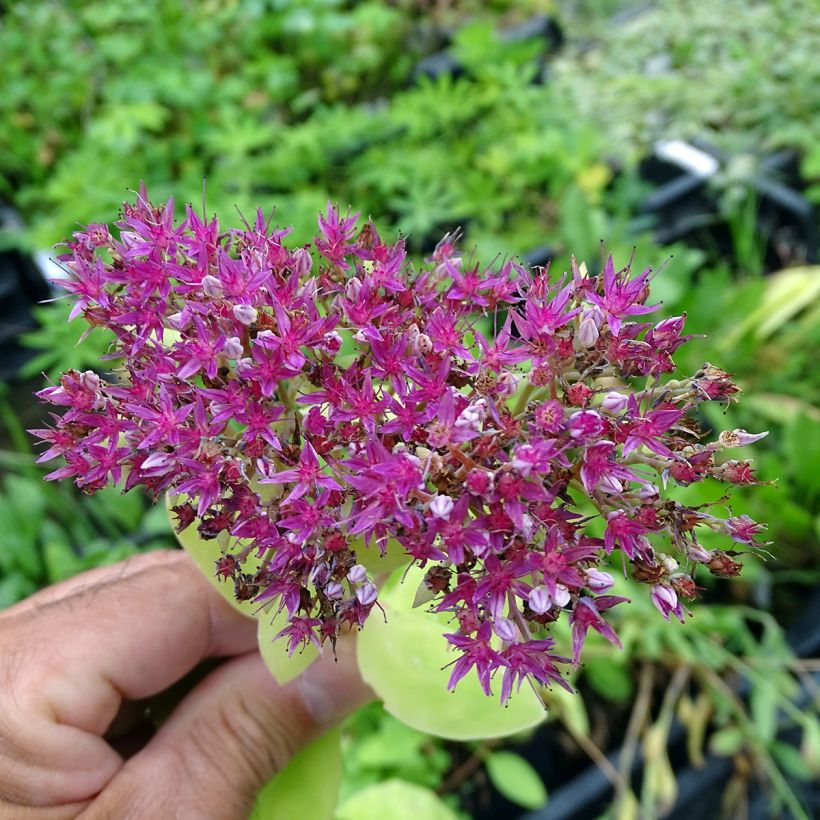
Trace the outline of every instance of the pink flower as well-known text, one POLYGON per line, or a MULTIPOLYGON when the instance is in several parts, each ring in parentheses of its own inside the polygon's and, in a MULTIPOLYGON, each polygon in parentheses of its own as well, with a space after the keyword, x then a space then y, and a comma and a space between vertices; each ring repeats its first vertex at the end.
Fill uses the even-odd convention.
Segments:
POLYGON ((731 551, 705 550, 698 544, 701 527, 752 545, 764 526, 743 515, 724 520, 673 499, 674 486, 712 478, 734 484, 759 484, 748 461, 720 461, 720 449, 751 444, 765 436, 735 429, 710 442, 691 435, 700 402, 733 400, 738 392, 727 373, 707 364, 692 377, 666 378, 675 368, 671 355, 687 342, 683 315, 653 322, 631 320, 648 313, 649 269, 635 277, 609 260, 595 278, 573 260, 570 276, 554 277, 510 260, 485 266, 461 256, 454 234, 444 238, 424 265, 409 264, 403 241, 385 242, 373 223, 328 205, 312 243, 295 247, 262 215, 234 230, 198 216, 190 205, 178 224, 172 203, 153 205, 141 187, 136 202, 126 204, 116 232, 97 224, 75 234, 60 256, 69 276, 60 282, 73 302, 71 316, 110 329, 121 364, 111 382, 104 373, 69 371, 37 395, 60 411, 35 433, 45 446, 40 461, 61 460, 46 478, 69 478, 88 493, 112 484, 175 496, 179 525, 225 546, 214 572, 239 598, 286 612, 289 623, 280 633, 290 652, 334 642, 343 629, 363 627, 378 599, 378 579, 368 577, 364 550, 398 553, 425 570, 423 598, 453 622, 447 639, 456 652, 449 687, 474 671, 486 693, 497 670, 502 670, 502 701, 526 679, 564 686, 550 635, 552 622, 569 619, 575 664, 590 628, 619 644, 605 611, 625 599, 603 594, 613 586, 606 555, 619 548, 625 572, 650 587, 650 598, 666 619, 697 593, 694 570, 729 577, 742 569, 731 551), (675 555, 688 565, 678 573, 675 555))
POLYGON ((620 648, 621 643, 611 626, 605 621, 600 613, 629 599, 617 596, 600 596, 596 598, 588 597, 580 597, 570 615, 570 622, 572 629, 573 663, 579 663, 582 647, 587 633, 590 627, 598 632, 611 643, 620 648))
POLYGON ((651 593, 651 598, 652 602, 668 622, 670 614, 675 615, 682 623, 684 620, 683 609, 673 588, 665 584, 657 584, 652 586, 651 593))
POLYGON ((589 300, 604 311, 608 325, 612 333, 617 336, 621 330, 621 320, 625 317, 653 312, 658 306, 647 306, 645 302, 648 291, 648 280, 652 269, 647 269, 633 279, 629 279, 630 271, 628 267, 616 274, 611 254, 607 260, 603 274, 603 296, 593 292, 588 293, 589 300))

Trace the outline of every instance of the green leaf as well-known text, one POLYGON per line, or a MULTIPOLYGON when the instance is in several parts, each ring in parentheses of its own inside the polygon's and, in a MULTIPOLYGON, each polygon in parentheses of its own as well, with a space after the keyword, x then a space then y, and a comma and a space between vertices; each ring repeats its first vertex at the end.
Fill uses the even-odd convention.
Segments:
POLYGON ((452 630, 446 615, 435 615, 412 606, 415 593, 425 573, 413 566, 402 584, 402 571, 396 571, 381 592, 380 602, 386 612, 386 621, 376 612, 369 619, 357 641, 357 656, 362 677, 383 701, 387 711, 414 728, 438 736, 459 740, 506 736, 534 726, 545 718, 546 712, 536 693, 524 685, 505 706, 484 694, 475 675, 467 675, 451 693, 447 688, 450 671, 444 668, 455 660, 455 655, 448 651, 444 632, 452 630))
POLYGON ((785 742, 777 741, 771 744, 771 751, 774 758, 777 763, 784 771, 788 775, 804 782, 810 782, 813 778, 812 770, 797 748, 785 742))
POLYGON ((617 658, 596 657, 588 660, 584 666, 584 675, 586 680, 597 693, 608 700, 620 703, 628 701, 632 694, 634 689, 633 681, 624 662, 625 658, 619 654, 617 658))
POLYGON ((529 809, 537 809, 546 804, 548 798, 546 790, 540 777, 533 767, 520 755, 507 751, 492 752, 484 761, 489 778, 498 792, 512 802, 529 809))
POLYGON ((321 736, 295 756, 286 767, 264 786, 257 798, 250 820, 333 820, 342 776, 341 736, 338 728, 321 736))
MULTIPOLYGON (((391 779, 371 786, 351 796, 337 811, 335 820, 383 820, 387 817, 393 820, 458 820, 457 816, 432 790, 397 779, 391 779)), ((310 813, 303 816, 313 818, 314 814, 310 813)))
POLYGON ((357 560, 366 568, 371 576, 381 575, 383 573, 391 573, 398 568, 406 566, 410 559, 398 542, 391 539, 387 544, 383 555, 378 546, 373 542, 369 547, 365 546, 363 539, 356 539, 351 545, 351 549, 355 551, 357 560))
POLYGON ((715 732, 711 737, 709 741, 710 750, 716 755, 726 757, 731 757, 741 749, 744 744, 744 740, 743 733, 737 727, 726 727, 715 732))

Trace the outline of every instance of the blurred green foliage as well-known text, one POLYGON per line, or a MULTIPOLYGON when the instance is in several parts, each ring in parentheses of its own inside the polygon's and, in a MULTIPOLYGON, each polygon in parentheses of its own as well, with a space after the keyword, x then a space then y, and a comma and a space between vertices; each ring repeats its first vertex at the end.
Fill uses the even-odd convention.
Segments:
POLYGON ((820 67, 816 58, 816 44, 820 35, 820 16, 815 0, 723 0, 717 4, 695 0, 657 0, 651 4, 621 3, 621 14, 612 21, 612 3, 568 3, 583 30, 566 51, 552 63, 552 80, 557 92, 578 115, 608 135, 608 153, 630 163, 640 159, 653 140, 703 138, 735 154, 783 146, 804 149, 816 158, 820 113, 818 102, 820 67))

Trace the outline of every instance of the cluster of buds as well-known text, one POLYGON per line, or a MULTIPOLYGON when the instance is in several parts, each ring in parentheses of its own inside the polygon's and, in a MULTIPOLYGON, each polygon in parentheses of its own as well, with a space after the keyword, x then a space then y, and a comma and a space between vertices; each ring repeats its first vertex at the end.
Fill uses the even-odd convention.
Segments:
POLYGON ((33 431, 49 446, 40 460, 64 459, 50 479, 72 478, 87 493, 116 482, 174 496, 179 529, 190 527, 223 546, 215 574, 268 612, 287 611, 288 623, 281 633, 292 652, 308 642, 332 644, 342 629, 362 626, 378 601, 378 581, 366 569, 378 554, 399 552, 427 571, 421 598, 453 617, 447 639, 456 651, 450 686, 474 669, 486 692, 499 674, 503 700, 525 679, 563 683, 558 664, 577 663, 590 628, 619 644, 606 613, 626 599, 610 594, 609 555, 618 550, 625 572, 650 588, 651 599, 665 618, 685 616, 684 601, 696 597, 695 571, 731 576, 740 570, 737 547, 751 549, 763 527, 745 516, 724 518, 674 501, 670 489, 709 478, 736 484, 757 483, 748 462, 723 458, 723 451, 761 438, 736 429, 705 443, 694 416, 701 401, 730 401, 738 391, 726 373, 708 364, 690 378, 671 379, 674 352, 691 337, 683 334, 685 316, 648 322, 650 271, 617 270, 609 258, 598 276, 573 261, 571 272, 554 279, 509 259, 484 268, 459 253, 456 237, 447 235, 423 264, 411 264, 402 241, 384 243, 373 224, 329 207, 310 246, 290 248, 259 212, 253 225, 226 230, 187 207, 183 221, 175 223, 173 202, 154 207, 142 189, 134 204, 126 204, 115 235, 100 224, 76 234, 61 257, 76 316, 113 331, 112 369, 104 376, 73 371, 37 395, 64 409, 49 428, 33 431), (555 654, 549 625, 563 616, 572 624, 572 659, 555 654), (726 549, 707 550, 698 538, 705 528, 726 535, 726 549))

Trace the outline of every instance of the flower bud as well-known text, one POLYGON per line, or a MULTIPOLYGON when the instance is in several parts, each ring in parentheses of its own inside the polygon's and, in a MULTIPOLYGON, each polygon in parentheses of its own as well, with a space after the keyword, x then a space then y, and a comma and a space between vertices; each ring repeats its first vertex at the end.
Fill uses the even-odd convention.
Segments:
POLYGON ((652 602, 667 621, 670 614, 674 614, 678 617, 682 619, 682 611, 678 601, 677 594, 673 588, 664 584, 656 584, 652 586, 650 597, 652 602))
POLYGON ((356 277, 351 277, 348 281, 345 287, 345 294, 348 299, 352 301, 357 300, 362 286, 361 281, 356 277))
POLYGON ((155 476, 161 476, 168 472, 175 464, 175 457, 171 454, 160 452, 154 452, 140 464, 140 469, 143 474, 155 476))
POLYGON ((519 634, 519 630, 512 620, 505 618, 499 618, 494 621, 493 628, 497 636, 507 643, 512 643, 518 640, 519 634))
POLYGON ((338 353, 342 346, 343 341, 341 335, 336 331, 331 331, 325 334, 319 346, 322 351, 330 356, 334 356, 338 353))
POLYGON ((601 402, 601 408, 609 413, 616 414, 623 412, 626 408, 628 404, 628 397, 617 391, 609 391, 603 398, 601 402))
POLYGON ((356 592, 356 596, 360 604, 364 606, 372 605, 376 600, 378 596, 378 591, 376 586, 371 582, 367 582, 360 587, 356 592))
POLYGON ((301 278, 306 276, 311 272, 313 264, 312 258, 309 252, 306 248, 303 247, 293 250, 294 268, 297 274, 301 278))
POLYGON ((221 298, 224 294, 223 286, 220 280, 214 276, 209 274, 204 276, 201 282, 203 292, 210 298, 221 298))
POLYGON ((530 591, 528 597, 529 608, 535 613, 539 615, 546 613, 553 606, 552 599, 546 586, 537 586, 530 591))
POLYGON ((607 572, 597 569, 591 568, 586 570, 587 586, 591 591, 599 593, 610 589, 614 583, 612 576, 607 572))
POLYGON ((571 601, 571 595, 567 587, 561 584, 556 584, 556 590, 552 598, 555 604, 559 607, 564 607, 571 601))
POLYGON ((529 514, 525 513, 521 515, 521 523, 518 529, 525 541, 528 542, 532 540, 532 536, 535 528, 532 518, 529 514))
POLYGON ((174 330, 182 330, 189 324, 190 320, 189 312, 186 309, 169 315, 167 318, 167 322, 169 327, 174 330))
POLYGON ((696 542, 693 541, 686 544, 686 554, 688 558, 694 561, 702 563, 708 563, 712 557, 712 552, 706 549, 696 542))
POLYGON ((414 346, 417 353, 423 356, 429 354, 433 348, 432 341, 428 335, 422 333, 416 338, 414 346))
POLYGON ((79 383, 84 390, 95 393, 99 390, 101 382, 99 375, 93 371, 89 370, 79 373, 79 383))
POLYGON ((228 359, 238 359, 242 356, 244 349, 239 337, 234 336, 228 338, 222 351, 228 359))
POLYGON ((244 325, 249 325, 255 322, 258 317, 258 312, 253 306, 241 304, 233 306, 233 314, 238 321, 244 325))
POLYGON ((718 438, 719 444, 725 448, 732 448, 745 446, 751 444, 760 440, 768 435, 768 431, 756 434, 751 434, 742 429, 736 429, 732 431, 725 431, 721 432, 718 438))
POLYGON ((317 278, 308 278, 299 290, 299 296, 304 299, 311 300, 316 300, 318 292, 317 278))
POLYGON ((429 508, 430 513, 435 517, 440 518, 445 518, 449 516, 454 507, 453 499, 446 495, 436 495, 430 503, 429 508))
POLYGON ((337 581, 331 581, 326 584, 323 591, 326 598, 330 600, 339 600, 344 595, 344 588, 342 584, 337 581))
POLYGON ((578 330, 573 339, 573 346, 575 351, 582 351, 593 347, 599 338, 599 328, 600 322, 596 323, 595 317, 592 311, 585 311, 581 317, 579 324, 578 330))
POLYGON ((567 426, 572 438, 584 440, 598 436, 603 430, 603 423, 600 415, 596 412, 592 410, 584 410, 572 414, 569 419, 567 426))
POLYGON ((352 583, 357 584, 361 583, 367 579, 367 570, 362 564, 356 564, 347 572, 347 579, 352 583))
POLYGON ((504 371, 499 376, 496 385, 496 391, 501 396, 512 396, 516 391, 519 380, 519 377, 508 371, 504 371))

